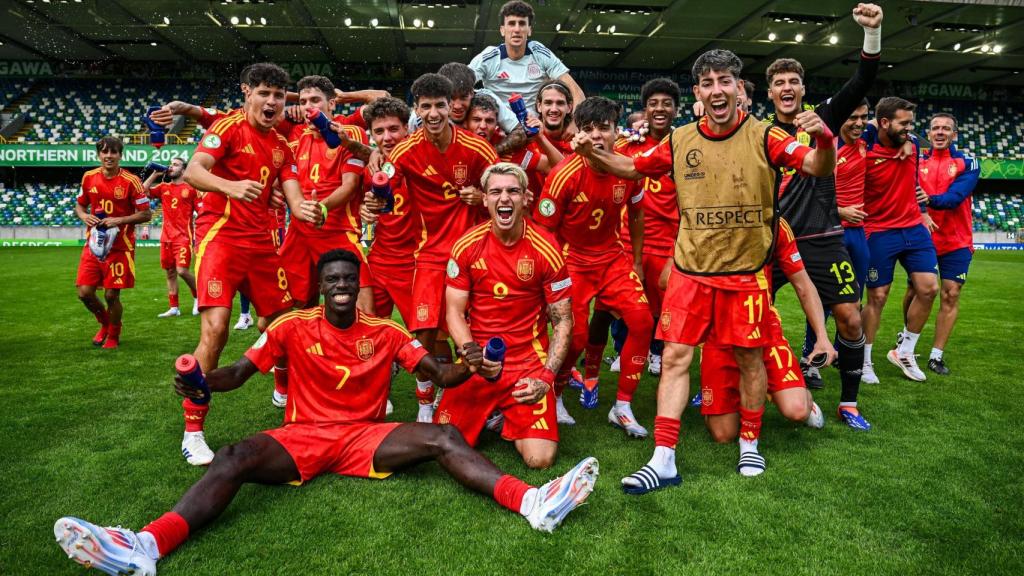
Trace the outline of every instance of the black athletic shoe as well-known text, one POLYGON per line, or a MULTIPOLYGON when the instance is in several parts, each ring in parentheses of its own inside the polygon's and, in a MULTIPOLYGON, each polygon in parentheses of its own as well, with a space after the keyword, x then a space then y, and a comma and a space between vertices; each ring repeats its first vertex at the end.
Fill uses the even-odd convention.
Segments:
POLYGON ((806 385, 808 389, 819 390, 824 388, 824 383, 821 377, 819 369, 810 365, 806 360, 802 359, 800 361, 800 367, 804 377, 806 385))
POLYGON ((951 372, 944 362, 940 357, 939 359, 929 359, 927 366, 932 371, 939 375, 945 376, 950 374, 951 372))

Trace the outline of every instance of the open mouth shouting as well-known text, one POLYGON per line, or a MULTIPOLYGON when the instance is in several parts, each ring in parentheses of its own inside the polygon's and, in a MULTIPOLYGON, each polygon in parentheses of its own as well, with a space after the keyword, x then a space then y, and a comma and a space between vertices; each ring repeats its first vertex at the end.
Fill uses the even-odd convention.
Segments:
POLYGON ((515 212, 513 206, 500 206, 496 208, 496 220, 499 225, 503 227, 510 226, 514 221, 514 214, 515 212))

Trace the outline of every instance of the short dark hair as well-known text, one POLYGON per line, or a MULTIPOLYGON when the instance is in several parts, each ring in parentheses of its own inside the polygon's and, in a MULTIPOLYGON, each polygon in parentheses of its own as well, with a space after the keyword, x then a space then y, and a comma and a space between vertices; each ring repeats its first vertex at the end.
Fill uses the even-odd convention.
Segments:
POLYGON ((579 129, 583 129, 596 123, 609 123, 613 125, 617 124, 621 113, 621 106, 617 103, 607 98, 600 96, 592 96, 587 98, 574 109, 573 114, 573 119, 576 125, 579 129))
POLYGON ((535 15, 532 6, 526 2, 521 0, 511 0, 503 5, 500 11, 500 21, 503 26, 507 16, 514 16, 527 17, 529 25, 533 25, 535 15))
POLYGON ((887 119, 892 120, 898 110, 903 110, 913 112, 916 108, 915 104, 902 98, 894 96, 888 96, 880 99, 876 105, 875 112, 876 120, 887 119))
POLYGON ((751 94, 756 90, 756 83, 748 79, 742 79, 738 81, 742 86, 747 95, 748 99, 751 98, 751 94))
POLYGON ((351 263, 355 268, 358 276, 360 268, 361 261, 353 252, 343 249, 332 249, 322 254, 317 262, 317 271, 318 281, 324 269, 329 263, 341 261, 351 263))
POLYGON ((250 75, 253 64, 249 64, 251 65, 247 65, 241 70, 239 79, 240 83, 248 85, 250 81, 250 75))
POLYGON ((770 87, 774 75, 784 73, 796 73, 803 82, 804 76, 804 68, 800 62, 791 58, 780 58, 771 63, 766 70, 766 78, 770 87))
POLYGON ((453 98, 453 86, 451 81, 445 77, 435 73, 427 73, 422 75, 414 81, 411 87, 411 91, 414 103, 421 98, 425 97, 429 98, 442 97, 449 101, 453 98))
POLYGON ((452 84, 452 97, 463 97, 473 92, 476 81, 475 73, 465 64, 458 62, 450 62, 445 64, 438 70, 438 74, 448 79, 452 84))
POLYGON ((252 89, 262 84, 269 87, 286 89, 290 83, 290 77, 287 71, 275 64, 271 63, 258 63, 250 66, 248 72, 248 82, 246 82, 252 89))
POLYGON ((378 120, 389 117, 395 117, 399 119, 403 125, 407 125, 410 117, 410 111, 408 105, 400 99, 388 96, 390 97, 379 98, 363 108, 362 114, 367 126, 372 129, 373 123, 378 120))
POLYGON ((478 94, 473 97, 470 102, 467 114, 471 113, 475 109, 481 109, 487 111, 494 112, 497 116, 499 113, 498 104, 491 96, 478 94))
POLYGON ((97 153, 102 152, 113 152, 119 154, 123 154, 124 143, 121 139, 114 136, 103 136, 95 145, 97 153))
POLYGON ((678 106, 680 98, 681 92, 677 83, 668 78, 655 78, 647 82, 642 86, 641 93, 641 105, 646 105, 647 100, 655 94, 665 94, 671 97, 675 105, 678 106))
POLYGON ((720 72, 725 71, 730 72, 738 81, 742 70, 742 60, 731 51, 722 49, 712 49, 699 56, 692 67, 691 72, 694 83, 699 83, 700 76, 712 71, 716 71, 720 72))
POLYGON ((939 112, 932 115, 929 120, 929 130, 931 129, 931 125, 935 118, 947 118, 951 120, 953 124, 953 131, 956 132, 958 127, 956 118, 952 114, 944 112, 939 112))
POLYGON ((311 88, 316 89, 321 91, 328 100, 334 98, 335 87, 329 78, 322 76, 312 75, 301 78, 297 83, 297 87, 299 91, 311 88))

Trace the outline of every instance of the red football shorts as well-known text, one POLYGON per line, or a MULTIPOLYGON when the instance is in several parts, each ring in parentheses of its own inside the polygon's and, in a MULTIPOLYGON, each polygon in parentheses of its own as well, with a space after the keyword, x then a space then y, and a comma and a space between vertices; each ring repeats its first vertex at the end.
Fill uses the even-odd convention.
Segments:
POLYGON ((617 257, 610 260, 605 268, 589 266, 576 266, 571 263, 567 265, 572 282, 572 305, 574 320, 574 332, 586 332, 591 302, 595 300, 595 309, 613 312, 620 316, 632 308, 640 308, 647 312, 648 304, 642 283, 630 265, 631 258, 626 257, 617 257))
POLYGON ((643 283, 648 300, 652 316, 656 318, 660 315, 665 293, 659 286, 659 280, 666 263, 672 260, 672 256, 668 255, 664 256, 644 253, 642 259, 643 283))
POLYGON ((185 242, 160 242, 160 258, 161 268, 165 270, 176 268, 189 268, 192 257, 192 248, 191 243, 185 242))
POLYGON ((412 294, 413 286, 414 268, 406 263, 397 263, 374 258, 372 249, 369 258, 372 275, 375 312, 378 316, 390 318, 393 309, 397 308, 405 325, 409 325, 413 320, 412 294))
MULTIPOLYGON (((731 347, 708 343, 702 348, 700 364, 702 400, 701 413, 705 415, 718 415, 738 412, 740 407, 739 370, 731 347)), ((773 344, 764 347, 763 360, 767 375, 767 389, 769 394, 792 388, 805 388, 806 384, 797 359, 784 338, 778 339, 773 338, 773 344)))
POLYGON ((288 277, 280 262, 280 258, 270 245, 263 249, 237 247, 225 242, 203 242, 197 251, 196 280, 200 308, 215 307, 231 307, 236 292, 240 291, 248 297, 260 315, 267 316, 292 307, 293 299, 289 291, 288 277))
POLYGON ((292 458, 300 475, 302 483, 326 472, 347 476, 382 479, 391 475, 391 471, 376 471, 373 466, 374 454, 386 437, 402 423, 391 422, 383 423, 323 424, 291 424, 262 432, 279 442, 292 458))
POLYGON ((422 330, 435 328, 446 329, 445 322, 445 301, 446 273, 444 268, 425 267, 417 265, 414 272, 412 291, 412 301, 414 305, 412 312, 414 316, 408 323, 409 331, 416 332, 422 330))
POLYGON ((133 288, 135 281, 134 251, 111 251, 104 262, 100 262, 92 253, 86 244, 81 254, 76 279, 76 286, 84 286, 101 287, 105 289, 120 289, 133 288))
POLYGON ((766 346, 769 342, 770 293, 767 288, 750 290, 725 290, 702 283, 680 272, 673 266, 655 337, 670 342, 695 346, 708 340, 709 333, 714 329, 716 342, 723 345, 753 348, 766 346))
POLYGON ((525 377, 539 378, 544 366, 537 364, 526 369, 516 369, 506 366, 496 382, 491 382, 476 374, 461 385, 445 390, 434 417, 434 422, 438 424, 450 424, 458 428, 470 446, 475 446, 487 420, 495 409, 500 409, 505 417, 502 437, 510 441, 533 438, 558 441, 558 434, 553 387, 540 401, 532 404, 518 403, 512 396, 516 382, 525 377))
POLYGON ((299 232, 293 227, 286 233, 284 243, 280 250, 281 263, 287 275, 290 292, 305 303, 319 301, 319 288, 316 265, 321 255, 332 249, 343 249, 354 253, 360 260, 360 288, 371 286, 372 280, 367 261, 359 241, 359 236, 352 232, 330 236, 308 236, 299 232))

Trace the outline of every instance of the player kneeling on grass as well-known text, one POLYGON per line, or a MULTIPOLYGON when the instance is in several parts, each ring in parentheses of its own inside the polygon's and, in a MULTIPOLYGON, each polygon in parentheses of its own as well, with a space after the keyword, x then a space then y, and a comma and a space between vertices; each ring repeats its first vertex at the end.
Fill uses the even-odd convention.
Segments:
POLYGON ((568 353, 572 335, 571 282, 556 240, 526 218, 527 175, 519 166, 502 162, 487 168, 481 182, 490 221, 475 227, 454 244, 447 269, 446 314, 448 329, 458 349, 475 344, 486 346, 495 337, 501 338, 505 348, 503 364, 485 358, 479 372, 466 385, 444 392, 433 421, 455 425, 474 446, 488 418, 496 408, 505 415, 501 435, 514 443, 528 466, 545 469, 553 464, 557 451, 558 436, 553 385, 556 374, 568 353), (547 334, 548 315, 554 330, 549 345, 547 334))
MULTIPOLYGON (((523 515, 536 530, 551 531, 592 492, 598 473, 597 459, 587 457, 565 475, 536 489, 501 471, 469 446, 455 427, 429 424, 383 422, 392 362, 397 362, 409 371, 419 370, 444 387, 464 383, 482 364, 482 350, 472 341, 461 349, 463 363, 439 365, 412 336, 393 321, 367 316, 354 308, 359 290, 359 258, 345 250, 331 250, 319 258, 317 269, 325 305, 287 314, 273 322, 245 356, 231 366, 212 370, 206 378, 211 391, 224 392, 237 388, 258 371, 267 372, 277 361, 288 358, 291 374, 285 424, 221 449, 204 476, 187 491, 175 507, 137 533, 119 528, 103 528, 73 517, 59 518, 53 529, 58 542, 71 559, 111 574, 153 575, 157 561, 222 513, 244 483, 278 484, 306 482, 325 472, 365 478, 385 478, 393 472, 432 459, 464 486, 494 498, 499 504, 523 515)), ((198 397, 200 392, 179 378, 175 386, 182 396, 198 397)))

